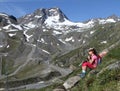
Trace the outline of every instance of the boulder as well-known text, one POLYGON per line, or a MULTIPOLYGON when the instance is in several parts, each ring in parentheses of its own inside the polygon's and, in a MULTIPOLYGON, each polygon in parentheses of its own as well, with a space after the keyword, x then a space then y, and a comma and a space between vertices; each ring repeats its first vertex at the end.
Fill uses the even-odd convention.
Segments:
POLYGON ((107 69, 111 70, 114 69, 120 69, 120 61, 118 61, 114 63, 108 66, 107 65, 107 69))
POLYGON ((71 64, 69 68, 74 71, 75 70, 77 69, 75 66, 71 64))
POLYGON ((91 75, 95 75, 100 72, 95 69, 94 69, 92 70, 88 73, 87 77, 90 77, 91 75))
POLYGON ((108 70, 114 70, 118 69, 119 71, 120 67, 120 61, 118 61, 109 65, 105 68, 100 71, 97 75, 97 77, 105 71, 108 70))
POLYGON ((65 91, 67 90, 63 87, 65 86, 60 86, 55 89, 52 91, 65 91))
POLYGON ((56 89, 52 90, 54 91, 66 91, 64 89, 58 88, 56 89))
POLYGON ((76 83, 80 81, 81 78, 79 76, 76 76, 72 77, 66 80, 63 85, 65 88, 65 89, 69 89, 73 87, 76 83))

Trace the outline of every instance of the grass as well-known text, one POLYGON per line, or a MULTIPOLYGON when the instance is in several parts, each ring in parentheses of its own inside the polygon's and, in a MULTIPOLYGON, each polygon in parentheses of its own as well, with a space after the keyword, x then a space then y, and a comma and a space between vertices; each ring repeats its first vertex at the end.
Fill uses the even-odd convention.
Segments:
POLYGON ((13 60, 9 60, 9 61, 5 58, 3 58, 2 63, 2 74, 8 74, 14 71, 14 70, 12 66, 13 66, 14 62, 13 60), (9 66, 8 67, 8 65, 9 65, 9 66))
MULTIPOLYGON (((80 82, 76 84, 77 85, 70 90, 73 91, 119 91, 120 81, 120 70, 118 69, 116 70, 107 70, 103 71, 97 78, 96 74, 91 74, 90 76, 86 76, 84 79, 80 80, 80 82)), ((96 70, 99 71, 100 71, 104 68, 113 63, 114 63, 120 59, 119 56, 120 58, 120 48, 119 46, 111 50, 103 60, 103 61, 96 70)), ((54 84, 54 85, 46 87, 47 88, 44 88, 36 90, 25 90, 28 91, 53 91, 53 89, 61 85, 62 84, 54 84)), ((78 69, 71 74, 70 75, 63 78, 62 79, 62 80, 66 80, 68 78, 74 76, 80 72, 81 70, 82 69, 78 69)))
POLYGON ((54 84, 51 86, 49 86, 45 88, 37 89, 25 90, 21 90, 24 91, 53 91, 54 88, 60 86, 60 84, 54 84))
MULTIPOLYGON (((57 56, 55 55, 52 62, 59 65, 60 67, 60 63, 64 64, 65 67, 69 67, 71 63, 72 64, 75 65, 77 68, 74 72, 67 76, 61 79, 64 80, 64 81, 70 77, 74 76, 80 73, 81 71, 81 67, 78 66, 81 61, 85 59, 83 58, 87 56, 86 55, 81 53, 85 52, 86 49, 92 47, 93 47, 97 48, 98 52, 100 50, 102 50, 117 42, 118 41, 120 37, 119 38, 120 32, 120 26, 119 22, 118 24, 107 24, 94 27, 93 31, 94 30, 96 30, 95 32, 90 38, 88 45, 84 46, 81 47, 71 51, 68 53, 61 55, 57 56), (105 44, 101 44, 102 41, 106 41, 107 39, 107 43, 105 44)), ((119 60, 120 60, 120 46, 116 46, 114 49, 110 50, 110 51, 104 59, 103 57, 103 60, 101 64, 100 64, 96 70, 96 71, 100 72, 102 70, 103 70, 98 76, 95 75, 97 74, 90 74, 90 76, 88 76, 88 75, 72 88, 71 91, 119 91, 120 75, 120 71, 119 69, 115 70, 104 70, 103 69, 110 65, 110 64, 114 63, 119 60)), ((32 74, 33 73, 29 73, 31 70, 31 72, 33 71, 31 67, 30 69, 31 66, 29 66, 27 67, 17 75, 19 79, 20 78, 24 78, 26 75, 26 77, 32 74)), ((52 85, 47 87, 36 90, 35 89, 29 90, 23 90, 26 91, 53 91, 53 89, 61 85, 62 84, 56 84, 56 83, 52 85)), ((38 67, 33 65, 34 69, 38 69, 36 68, 38 67)))
MULTIPOLYGON (((119 91, 119 87, 118 85, 120 81, 120 70, 118 69, 114 70, 106 70, 101 73, 98 77, 95 77, 97 76, 92 74, 91 76, 87 77, 79 82, 71 91, 119 91)), ((103 60, 102 64, 95 70, 100 71, 102 70, 100 69, 102 69, 113 63, 114 63, 119 60, 120 54, 119 56, 120 52, 120 48, 119 46, 117 47, 116 48, 111 50, 108 54, 103 60)))
POLYGON ((29 64, 25 66, 26 67, 19 72, 19 73, 14 76, 18 78, 16 79, 23 79, 28 78, 36 74, 39 75, 41 70, 45 68, 45 66, 41 64, 39 65, 40 64, 35 64, 29 63, 29 64))

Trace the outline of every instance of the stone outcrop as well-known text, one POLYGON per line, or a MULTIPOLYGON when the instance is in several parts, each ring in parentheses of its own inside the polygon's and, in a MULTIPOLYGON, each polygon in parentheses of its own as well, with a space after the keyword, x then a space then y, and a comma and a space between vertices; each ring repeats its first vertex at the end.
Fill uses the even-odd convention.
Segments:
POLYGON ((76 76, 72 77, 66 80, 63 85, 65 88, 65 89, 69 89, 73 87, 76 83, 80 81, 81 78, 79 76, 76 76))

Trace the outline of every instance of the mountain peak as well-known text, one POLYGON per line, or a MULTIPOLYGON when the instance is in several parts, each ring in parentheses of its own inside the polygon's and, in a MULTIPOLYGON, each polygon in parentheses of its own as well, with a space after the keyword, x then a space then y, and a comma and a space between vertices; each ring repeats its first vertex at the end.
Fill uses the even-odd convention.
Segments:
POLYGON ((12 16, 14 15, 9 15, 5 13, 0 13, 0 27, 2 27, 6 26, 10 24, 17 24, 17 20, 16 17, 12 16))
POLYGON ((31 22, 34 24, 42 24, 49 18, 51 18, 51 20, 54 16, 55 19, 52 19, 56 21, 54 22, 64 22, 66 18, 67 19, 68 19, 62 11, 58 8, 51 8, 45 9, 47 8, 40 8, 42 9, 38 9, 34 11, 34 12, 23 17, 19 19, 20 24, 22 22, 24 24, 31 22))
POLYGON ((44 17, 46 19, 50 17, 57 17, 58 18, 57 21, 62 22, 64 22, 66 18, 67 19, 68 19, 65 15, 61 10, 60 8, 47 8, 49 9, 41 8, 43 9, 38 9, 33 13, 36 15, 44 17))
POLYGON ((117 15, 114 14, 112 15, 106 18, 110 19, 113 19, 117 21, 120 19, 117 15))
POLYGON ((60 8, 52 8, 48 9, 50 15, 53 16, 59 15, 61 19, 62 18, 68 19, 65 15, 61 10, 60 8))

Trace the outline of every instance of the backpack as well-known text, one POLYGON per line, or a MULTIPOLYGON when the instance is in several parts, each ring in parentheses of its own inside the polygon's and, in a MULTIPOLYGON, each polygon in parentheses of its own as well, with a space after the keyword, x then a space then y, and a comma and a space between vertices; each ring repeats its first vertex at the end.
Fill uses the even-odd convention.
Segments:
POLYGON ((98 55, 97 57, 98 57, 97 61, 98 65, 101 64, 102 60, 101 56, 98 55))

